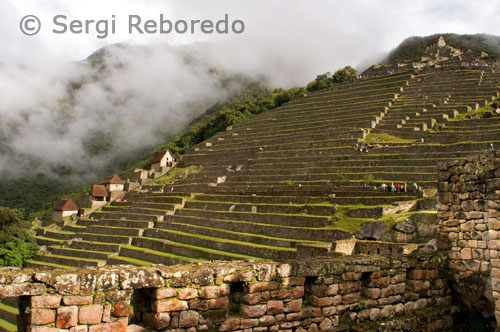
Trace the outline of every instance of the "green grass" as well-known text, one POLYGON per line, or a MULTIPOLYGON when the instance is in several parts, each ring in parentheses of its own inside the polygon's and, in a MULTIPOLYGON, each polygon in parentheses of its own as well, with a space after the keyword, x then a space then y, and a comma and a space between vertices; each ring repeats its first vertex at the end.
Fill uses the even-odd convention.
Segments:
MULTIPOLYGON (((313 243, 319 243, 321 244, 326 242, 310 240, 301 240, 282 238, 272 237, 264 235, 253 233, 249 233, 239 232, 222 229, 203 226, 195 225, 190 224, 189 227, 195 228, 202 229, 212 230, 226 233, 231 234, 241 235, 261 238, 266 239, 274 240, 278 240, 304 243, 302 242, 313 243)), ((185 224, 173 222, 173 224, 184 225, 186 225, 185 224)))
POLYGON ((18 331, 17 326, 13 324, 2 319, 0 319, 0 327, 10 332, 18 331))
POLYGON ((0 310, 2 310, 16 315, 19 314, 19 310, 17 308, 9 306, 1 302, 0 303, 0 310))
POLYGON ((147 248, 143 248, 131 245, 126 245, 128 246, 123 246, 123 248, 139 251, 169 258, 175 259, 192 263, 199 263, 204 261, 206 260, 191 257, 181 256, 173 254, 154 250, 147 248))
POLYGON ((185 179, 188 175, 197 173, 201 172, 202 168, 201 166, 192 166, 185 168, 175 167, 163 176, 147 184, 149 186, 171 184, 176 180, 181 179, 185 179))
POLYGON ((170 233, 175 234, 197 238, 210 241, 216 242, 220 242, 232 244, 249 246, 259 248, 275 250, 280 251, 288 251, 293 252, 297 250, 295 248, 291 248, 272 246, 246 242, 240 241, 221 238, 214 237, 203 235, 187 233, 186 232, 170 230, 166 229, 162 229, 162 231, 170 233))
MULTIPOLYGON (((231 257, 244 260, 258 260, 263 258, 253 256, 245 255, 229 252, 197 246, 178 242, 170 241, 169 240, 169 244, 179 247, 182 247, 200 251, 211 254, 215 254, 220 255, 231 257)), ((142 237, 145 239, 156 241, 160 242, 164 240, 156 238, 155 238, 142 237)))
MULTIPOLYGON (((291 207, 289 206, 298 207, 302 207, 306 208, 309 206, 333 206, 332 202, 327 201, 323 201, 319 203, 299 204, 282 204, 262 203, 242 202, 220 201, 212 201, 204 199, 196 199, 196 197, 188 201, 191 202, 209 203, 218 204, 244 205, 253 206, 268 206, 291 207)), ((293 198, 293 196, 282 196, 285 197, 289 197, 293 198)), ((268 196, 257 196, 260 197, 270 197, 268 196)), ((251 197, 250 195, 245 197, 251 197)), ((214 196, 212 195, 206 195, 209 196, 214 196)))
POLYGON ((116 260, 123 261, 124 263, 128 263, 132 265, 141 266, 149 266, 153 265, 153 263, 137 259, 133 258, 126 257, 120 256, 111 257, 116 260))
POLYGON ((370 143, 413 143, 417 140, 411 139, 402 139, 402 138, 383 133, 371 133, 367 135, 367 136, 363 141, 363 142, 370 143))
POLYGON ((324 216, 319 215, 301 214, 293 214, 275 213, 271 212, 267 213, 254 212, 236 211, 227 211, 215 210, 193 209, 189 208, 185 208, 182 210, 191 211, 204 211, 218 213, 231 214, 235 214, 260 215, 266 215, 287 216, 309 217, 314 218, 327 218, 324 216))
POLYGON ((58 269, 62 269, 66 270, 74 268, 77 268, 73 266, 62 265, 54 263, 49 262, 45 262, 33 260, 26 260, 25 263, 32 263, 46 266, 58 269))
POLYGON ((341 213, 337 213, 337 220, 335 220, 333 224, 329 229, 344 231, 353 234, 360 230, 364 224, 374 220, 371 218, 355 218, 349 217, 341 213))

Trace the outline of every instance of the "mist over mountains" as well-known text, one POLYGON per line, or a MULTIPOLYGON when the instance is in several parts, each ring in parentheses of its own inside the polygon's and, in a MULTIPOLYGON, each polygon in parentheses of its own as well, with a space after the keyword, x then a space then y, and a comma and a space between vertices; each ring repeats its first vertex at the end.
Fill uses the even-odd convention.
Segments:
POLYGON ((117 44, 98 51, 84 61, 63 65, 50 72, 42 72, 24 67, 0 66, 0 149, 3 156, 0 160, 0 171, 9 176, 23 175, 25 171, 50 175, 73 175, 81 180, 97 172, 114 160, 122 160, 145 148, 158 144, 178 133, 192 120, 214 104, 243 89, 255 79, 213 60, 203 44, 170 47, 166 45, 146 46, 132 46, 117 44))

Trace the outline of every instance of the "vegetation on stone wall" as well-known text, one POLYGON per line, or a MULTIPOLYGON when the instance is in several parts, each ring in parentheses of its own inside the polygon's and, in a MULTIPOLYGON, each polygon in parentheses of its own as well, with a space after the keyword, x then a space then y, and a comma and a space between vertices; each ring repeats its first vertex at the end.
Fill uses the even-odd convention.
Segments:
POLYGON ((37 245, 33 237, 30 233, 30 223, 26 221, 22 220, 23 216, 23 210, 12 210, 4 207, 0 207, 0 267, 10 266, 13 267, 22 267, 23 263, 25 260, 33 257, 37 249, 37 245))

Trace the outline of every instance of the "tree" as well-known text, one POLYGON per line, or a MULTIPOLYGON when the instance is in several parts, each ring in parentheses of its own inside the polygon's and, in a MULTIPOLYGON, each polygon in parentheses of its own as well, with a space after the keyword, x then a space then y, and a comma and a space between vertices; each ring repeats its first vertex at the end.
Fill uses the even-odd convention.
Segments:
POLYGON ((356 77, 356 70, 349 66, 347 66, 338 70, 333 74, 329 72, 319 75, 317 75, 316 79, 308 84, 306 88, 309 92, 317 91, 323 89, 333 86, 333 85, 348 81, 356 77))
POLYGON ((30 233, 30 223, 22 220, 23 211, 19 210, 12 210, 5 207, 0 207, 0 266, 22 267, 25 260, 33 257, 37 249, 37 245, 34 238, 30 233))

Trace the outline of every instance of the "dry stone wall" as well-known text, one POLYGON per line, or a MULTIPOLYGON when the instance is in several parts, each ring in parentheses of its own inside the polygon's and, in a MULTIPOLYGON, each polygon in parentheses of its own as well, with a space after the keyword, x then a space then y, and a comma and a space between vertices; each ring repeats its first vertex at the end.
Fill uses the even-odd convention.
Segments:
POLYGON ((455 283, 455 293, 465 309, 478 311, 486 318, 496 316, 496 322, 500 320, 500 154, 497 150, 486 154, 472 156, 466 159, 439 165, 439 201, 437 214, 440 230, 439 243, 442 249, 448 249, 449 267, 453 272, 455 283))
POLYGON ((33 332, 69 332, 126 331, 129 320, 158 331, 170 330, 178 332, 212 331, 265 332, 285 331, 290 332, 344 331, 350 329, 354 331, 449 331, 452 325, 450 304, 451 298, 444 275, 445 262, 442 256, 436 255, 404 256, 390 258, 354 256, 333 259, 294 261, 289 263, 263 262, 216 262, 196 265, 172 266, 160 266, 147 268, 123 267, 68 271, 0 270, 0 298, 19 297, 20 311, 19 330, 33 332), (133 318, 128 318, 131 304, 133 305, 133 318))

